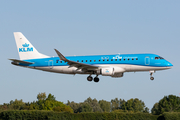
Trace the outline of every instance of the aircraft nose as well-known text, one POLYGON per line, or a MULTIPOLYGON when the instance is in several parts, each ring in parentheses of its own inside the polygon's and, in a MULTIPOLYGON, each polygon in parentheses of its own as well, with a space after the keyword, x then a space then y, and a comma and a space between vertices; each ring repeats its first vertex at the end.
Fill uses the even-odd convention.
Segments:
POLYGON ((172 68, 174 66, 169 62, 167 62, 166 66, 172 68))

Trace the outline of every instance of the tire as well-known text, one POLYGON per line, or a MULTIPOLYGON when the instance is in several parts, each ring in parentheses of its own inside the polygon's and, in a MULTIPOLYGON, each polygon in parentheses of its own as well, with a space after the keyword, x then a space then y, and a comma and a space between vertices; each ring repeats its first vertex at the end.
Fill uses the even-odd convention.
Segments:
POLYGON ((151 80, 154 80, 154 77, 150 77, 151 80))
POLYGON ((87 79, 88 81, 92 81, 94 79, 90 76, 88 76, 87 79))
POLYGON ((99 78, 97 77, 95 77, 94 80, 94 82, 99 82, 99 78))

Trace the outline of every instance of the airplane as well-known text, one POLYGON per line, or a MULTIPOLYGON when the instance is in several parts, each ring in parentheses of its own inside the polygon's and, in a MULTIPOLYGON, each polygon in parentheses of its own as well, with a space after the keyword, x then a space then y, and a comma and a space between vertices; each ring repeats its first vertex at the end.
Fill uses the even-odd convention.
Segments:
POLYGON ((173 67, 173 65, 162 57, 158 55, 154 54, 122 54, 102 55, 98 55, 76 56, 64 56, 56 49, 54 49, 58 56, 59 57, 52 57, 39 53, 36 49, 26 38, 21 32, 14 32, 14 35, 19 55, 20 59, 21 60, 15 59, 9 59, 13 65, 35 69, 51 72, 67 74, 88 74, 87 80, 90 81, 99 82, 99 75, 106 76, 110 76, 114 78, 123 77, 124 73, 127 72, 132 72, 149 71, 150 73, 150 79, 154 81, 153 73, 157 72, 156 71, 169 69, 173 67), (93 79, 92 75, 96 75, 93 79))

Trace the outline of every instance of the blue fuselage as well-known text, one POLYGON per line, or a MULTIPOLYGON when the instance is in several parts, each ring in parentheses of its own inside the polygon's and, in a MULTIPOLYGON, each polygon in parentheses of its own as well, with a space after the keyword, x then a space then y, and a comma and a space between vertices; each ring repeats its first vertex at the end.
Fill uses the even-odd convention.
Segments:
MULTIPOLYGON (((151 54, 116 54, 114 55, 99 55, 81 56, 66 56, 66 58, 72 61, 74 61, 86 64, 95 65, 104 65, 108 64, 109 65, 118 64, 135 65, 141 66, 156 67, 172 67, 173 65, 169 62, 161 57, 157 56, 159 55, 151 54)), ((28 66, 35 67, 39 67, 56 66, 69 66, 67 63, 59 59, 59 57, 51 57, 49 58, 37 59, 25 60, 26 61, 35 63, 28 66)), ((26 63, 25 66, 26 66, 28 65, 26 63)), ((21 65, 23 65, 22 63, 21 65)))

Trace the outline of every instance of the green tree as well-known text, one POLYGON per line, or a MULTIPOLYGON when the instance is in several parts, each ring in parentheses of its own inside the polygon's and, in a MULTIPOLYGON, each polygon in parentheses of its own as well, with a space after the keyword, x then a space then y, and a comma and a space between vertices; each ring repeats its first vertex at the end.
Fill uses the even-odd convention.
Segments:
POLYGON ((142 112, 146 113, 149 113, 149 108, 147 107, 144 108, 146 109, 142 112))
POLYGON ((45 93, 40 93, 37 95, 37 99, 40 100, 45 100, 46 98, 46 93, 44 92, 45 93))
POLYGON ((79 108, 79 104, 74 102, 75 101, 70 102, 69 99, 67 105, 71 107, 73 109, 74 113, 78 113, 79 108))
POLYGON ((79 113, 82 112, 93 112, 93 110, 91 106, 90 107, 89 103, 85 102, 84 103, 80 103, 78 111, 79 113))
POLYGON ((152 109, 151 108, 151 113, 155 115, 159 115, 160 113, 160 111, 158 107, 159 105, 159 103, 155 103, 152 109))
POLYGON ((156 115, 161 114, 165 112, 180 112, 180 98, 178 96, 172 95, 168 95, 170 96, 164 96, 164 98, 163 98, 157 103, 153 106, 152 111, 151 109, 152 114, 158 114, 156 115))
POLYGON ((32 110, 40 110, 40 106, 38 105, 38 101, 34 102, 36 101, 34 101, 29 104, 29 108, 27 109, 32 110))
POLYGON ((0 105, 0 110, 8 110, 8 104, 4 103, 3 105, 0 105))
POLYGON ((46 100, 50 100, 55 101, 56 100, 54 96, 55 95, 49 94, 46 100))
POLYGON ((100 100, 99 103, 100 106, 104 113, 105 112, 110 112, 111 108, 111 106, 110 102, 104 100, 100 100))
POLYGON ((9 106, 9 108, 11 108, 15 110, 19 110, 23 108, 25 104, 22 100, 23 99, 19 100, 15 99, 15 101, 11 100, 9 106))
POLYGON ((136 98, 135 99, 131 99, 124 103, 123 102, 122 108, 123 110, 127 110, 133 112, 144 112, 145 108, 145 106, 144 102, 136 98))
POLYGON ((120 100, 117 99, 119 98, 114 98, 116 99, 112 99, 111 102, 111 107, 112 111, 119 109, 120 109, 120 100))
POLYGON ((60 112, 68 112, 73 113, 73 109, 69 106, 64 105, 62 106, 55 107, 54 106, 53 111, 60 112))
POLYGON ((95 99, 91 99, 90 97, 88 98, 83 102, 88 103, 92 108, 94 113, 95 112, 103 112, 103 111, 100 106, 97 100, 95 99))
POLYGON ((127 102, 123 99, 120 99, 120 109, 122 109, 122 105, 127 102))

